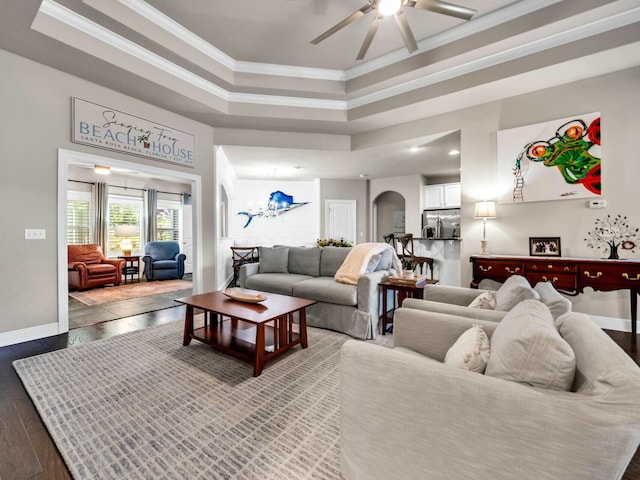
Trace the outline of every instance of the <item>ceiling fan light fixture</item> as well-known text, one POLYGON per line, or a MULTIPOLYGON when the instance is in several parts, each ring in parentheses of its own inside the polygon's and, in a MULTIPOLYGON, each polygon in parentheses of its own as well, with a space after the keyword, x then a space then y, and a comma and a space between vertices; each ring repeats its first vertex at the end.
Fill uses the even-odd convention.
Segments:
POLYGON ((378 4, 378 10, 381 15, 386 16, 395 15, 393 14, 397 13, 402 5, 402 0, 380 0, 378 4))

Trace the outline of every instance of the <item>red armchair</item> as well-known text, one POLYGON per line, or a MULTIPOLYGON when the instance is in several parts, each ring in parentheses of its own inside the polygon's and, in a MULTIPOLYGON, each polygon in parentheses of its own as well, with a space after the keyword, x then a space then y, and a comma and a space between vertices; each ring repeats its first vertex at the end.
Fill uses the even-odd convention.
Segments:
POLYGON ((122 278, 122 271, 125 261, 122 259, 112 260, 104 258, 102 250, 100 246, 96 244, 87 244, 85 245, 68 245, 68 281, 69 289, 77 289, 81 290, 103 285, 108 284, 120 285, 122 278))

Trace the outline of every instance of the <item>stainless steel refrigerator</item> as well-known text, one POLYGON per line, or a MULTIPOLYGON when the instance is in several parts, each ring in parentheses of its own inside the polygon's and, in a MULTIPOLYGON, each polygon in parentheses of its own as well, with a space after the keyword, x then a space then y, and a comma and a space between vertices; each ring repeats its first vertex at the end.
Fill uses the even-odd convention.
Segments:
POLYGON ((424 210, 422 217, 422 237, 426 238, 441 239, 450 239, 459 238, 460 234, 460 209, 441 209, 437 210, 424 210))

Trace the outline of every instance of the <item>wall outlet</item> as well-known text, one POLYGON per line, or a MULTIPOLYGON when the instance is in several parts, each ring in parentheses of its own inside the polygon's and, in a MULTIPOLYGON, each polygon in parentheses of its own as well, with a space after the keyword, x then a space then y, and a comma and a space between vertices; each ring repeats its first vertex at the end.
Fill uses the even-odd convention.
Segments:
POLYGON ((604 199, 592 199, 594 200, 589 200, 588 204, 589 208, 594 209, 605 208, 606 206, 606 200, 604 199))
POLYGON ((30 240, 42 240, 46 239, 46 230, 44 229, 25 229, 25 239, 30 240))

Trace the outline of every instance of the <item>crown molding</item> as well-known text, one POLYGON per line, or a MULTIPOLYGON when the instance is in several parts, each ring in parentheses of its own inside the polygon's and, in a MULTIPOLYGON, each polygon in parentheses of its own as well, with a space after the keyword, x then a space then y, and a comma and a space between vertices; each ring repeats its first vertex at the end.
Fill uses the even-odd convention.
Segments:
POLYGON ((405 93, 487 68, 511 61, 549 49, 632 24, 640 21, 640 6, 617 14, 569 29, 523 45, 496 53, 443 70, 353 99, 348 102, 348 109, 356 108, 405 93))
POLYGON ((404 47, 351 68, 345 71, 346 80, 351 80, 389 66, 410 57, 417 56, 434 49, 496 26, 519 17, 560 2, 562 0, 524 0, 502 8, 452 28, 418 42, 418 50, 409 55, 404 47))
MULTIPOLYGON (((517 3, 504 7, 440 33, 418 43, 419 49, 412 54, 401 48, 346 70, 341 70, 239 61, 226 54, 143 0, 115 0, 120 4, 128 8, 132 14, 143 17, 187 45, 191 46, 210 58, 236 73, 244 73, 321 80, 341 81, 350 80, 388 66, 410 57, 458 40, 559 2, 562 0, 522 0, 517 3)), ((87 0, 82 1, 98 9, 87 0)), ((99 9, 108 16, 109 12, 99 9)))
MULTIPOLYGON (((40 15, 44 15, 98 40, 125 54, 138 59, 228 103, 236 103, 342 111, 360 107, 421 88, 527 56, 552 48, 635 23, 640 21, 640 6, 577 26, 569 30, 549 35, 516 47, 463 63, 459 65, 346 101, 314 98, 231 92, 183 68, 61 5, 52 0, 43 0, 31 28, 37 29, 37 21, 40 15)), ((142 2, 142 0, 117 0, 131 2, 142 2)), ((43 31, 41 33, 52 35, 43 31)))

